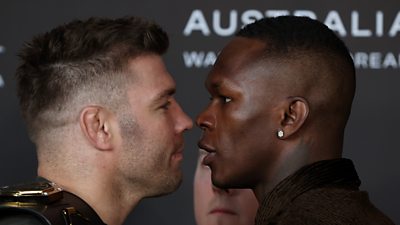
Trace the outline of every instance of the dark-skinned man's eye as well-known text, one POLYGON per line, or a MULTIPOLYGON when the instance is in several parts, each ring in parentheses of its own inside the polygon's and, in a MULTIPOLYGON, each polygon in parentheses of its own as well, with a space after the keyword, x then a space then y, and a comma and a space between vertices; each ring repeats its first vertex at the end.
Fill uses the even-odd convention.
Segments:
POLYGON ((228 103, 232 101, 232 99, 228 97, 223 96, 221 97, 222 99, 224 104, 228 103))

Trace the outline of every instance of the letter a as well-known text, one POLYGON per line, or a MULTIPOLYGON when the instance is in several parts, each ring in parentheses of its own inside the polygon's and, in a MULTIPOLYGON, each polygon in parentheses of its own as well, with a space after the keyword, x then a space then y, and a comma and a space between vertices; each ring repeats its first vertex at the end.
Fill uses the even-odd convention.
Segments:
POLYGON ((209 36, 210 34, 210 30, 208 26, 204 16, 201 10, 196 9, 196 10, 193 11, 185 27, 183 33, 186 37, 187 36, 191 35, 192 32, 197 30, 203 32, 201 33, 205 36, 209 36))
POLYGON ((338 12, 333 10, 329 12, 324 22, 328 27, 334 31, 338 32, 341 37, 346 36, 347 33, 345 29, 342 21, 338 13, 338 12))
POLYGON ((400 30, 400 10, 397 14, 397 15, 393 23, 389 32, 389 36, 392 37, 396 36, 396 35, 400 30))

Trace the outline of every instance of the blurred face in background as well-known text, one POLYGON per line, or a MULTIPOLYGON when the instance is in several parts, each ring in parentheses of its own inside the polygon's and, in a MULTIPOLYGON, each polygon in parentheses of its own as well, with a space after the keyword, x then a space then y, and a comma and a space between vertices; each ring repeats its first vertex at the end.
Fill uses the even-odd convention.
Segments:
POLYGON ((195 217, 197 225, 250 225, 254 224, 254 221, 258 207, 258 203, 251 189, 220 189, 214 186, 211 181, 211 172, 210 168, 202 163, 203 159, 206 154, 205 150, 200 150, 194 180, 194 207, 195 217))

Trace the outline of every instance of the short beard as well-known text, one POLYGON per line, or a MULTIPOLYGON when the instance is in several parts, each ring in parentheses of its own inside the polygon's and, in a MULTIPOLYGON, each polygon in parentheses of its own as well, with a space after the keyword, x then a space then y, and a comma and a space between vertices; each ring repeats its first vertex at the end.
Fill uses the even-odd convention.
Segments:
MULTIPOLYGON (((129 162, 125 163, 125 168, 121 168, 121 173, 124 174, 125 179, 129 181, 130 184, 141 185, 140 188, 145 190, 146 197, 156 197, 166 195, 176 191, 182 182, 182 173, 177 176, 169 176, 171 175, 162 171, 165 168, 156 168, 150 167, 148 171, 141 171, 140 174, 130 174, 126 171, 138 172, 145 167, 136 164, 135 166, 133 163, 138 163, 140 164, 148 162, 150 163, 147 165, 153 165, 154 161, 159 162, 163 159, 149 158, 143 158, 147 156, 140 156, 141 152, 137 151, 135 156, 134 153, 128 151, 136 151, 133 149, 139 149, 145 152, 149 150, 143 132, 141 128, 137 123, 134 117, 131 113, 127 112, 119 116, 119 123, 122 139, 122 151, 127 152, 130 157, 129 162), (160 172, 158 174, 154 174, 155 170, 160 172)), ((155 163, 155 166, 160 165, 164 165, 155 163)))

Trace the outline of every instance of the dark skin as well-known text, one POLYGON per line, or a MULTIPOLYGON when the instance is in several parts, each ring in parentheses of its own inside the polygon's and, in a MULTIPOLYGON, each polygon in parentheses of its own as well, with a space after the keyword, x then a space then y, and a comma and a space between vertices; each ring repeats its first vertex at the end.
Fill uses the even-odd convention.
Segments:
POLYGON ((347 107, 341 107, 342 101, 333 101, 337 99, 350 98, 354 90, 343 85, 343 77, 330 72, 330 64, 321 62, 321 57, 313 57, 287 58, 265 57, 263 50, 269 45, 258 40, 240 37, 236 37, 223 49, 206 80, 206 86, 211 96, 211 101, 208 106, 197 118, 197 125, 203 129, 203 135, 199 143, 199 147, 205 149, 208 153, 203 162, 211 168, 213 185, 223 188, 252 188, 260 203, 264 195, 286 177, 305 165, 321 160, 341 157, 342 143, 345 121, 341 112, 347 107), (282 130, 285 135, 281 138, 277 137, 278 130, 282 130))

